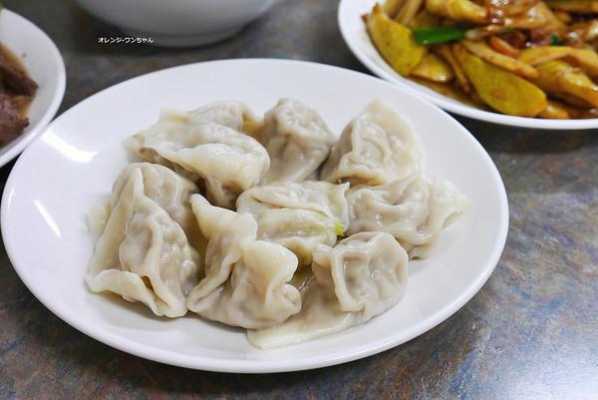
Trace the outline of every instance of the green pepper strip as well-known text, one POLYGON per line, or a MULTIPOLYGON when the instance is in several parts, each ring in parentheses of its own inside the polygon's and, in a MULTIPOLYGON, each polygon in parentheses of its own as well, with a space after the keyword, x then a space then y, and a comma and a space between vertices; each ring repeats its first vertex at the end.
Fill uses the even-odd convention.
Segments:
POLYGON ((466 29, 458 27, 447 26, 443 27, 434 27, 414 29, 413 32, 415 41, 419 44, 425 45, 445 43, 462 39, 465 37, 466 29))

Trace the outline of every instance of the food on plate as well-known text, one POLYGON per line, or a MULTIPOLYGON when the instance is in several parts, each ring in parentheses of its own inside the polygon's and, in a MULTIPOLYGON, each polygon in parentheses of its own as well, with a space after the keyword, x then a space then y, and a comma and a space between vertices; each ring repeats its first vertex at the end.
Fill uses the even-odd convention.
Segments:
POLYGON ((382 4, 376 4, 370 13, 364 16, 365 25, 372 42, 386 62, 398 73, 444 95, 473 106, 490 109, 507 115, 555 119, 594 118, 598 109, 596 98, 598 87, 593 79, 598 79, 598 35, 597 2, 588 0, 387 0, 382 4))
POLYGON ((540 74, 537 80, 537 84, 544 89, 553 92, 557 97, 561 97, 566 103, 568 96, 575 98, 578 104, 587 104, 593 107, 598 107, 598 86, 584 73, 578 69, 560 60, 553 60, 538 65, 538 70, 540 74))
POLYGON ((348 229, 349 234, 360 232, 377 231, 390 233, 409 253, 412 258, 425 256, 426 247, 433 242, 444 228, 449 225, 454 217, 464 212, 468 205, 468 201, 451 182, 439 180, 430 181, 419 174, 415 174, 407 178, 379 186, 356 186, 351 189, 347 196, 351 212, 351 224, 348 229))
POLYGON ((433 82, 447 82, 453 79, 453 72, 447 64, 439 57, 432 53, 427 53, 418 66, 412 71, 412 75, 416 77, 426 79, 433 82))
POLYGON ((127 145, 132 152, 143 160, 158 163, 172 168, 205 186, 208 198, 215 204, 224 207, 232 208, 238 195, 243 191, 258 184, 269 168, 270 158, 266 150, 256 140, 243 130, 248 125, 252 126, 254 122, 246 123, 247 119, 251 120, 243 107, 231 107, 226 103, 219 103, 186 113, 171 111, 163 112, 158 122, 128 139, 127 145))
POLYGON ((336 138, 316 111, 295 100, 287 99, 281 99, 275 107, 266 113, 263 126, 258 138, 267 150, 271 160, 271 166, 263 182, 300 182, 313 175, 328 156, 331 148, 336 138))
POLYGON ((512 115, 532 117, 543 111, 547 106, 547 100, 544 92, 535 85, 511 72, 500 68, 467 51, 464 46, 454 45, 454 52, 457 59, 460 63, 468 79, 479 96, 485 103, 506 114, 512 115))
POLYGON ((156 316, 179 317, 187 313, 186 301, 187 296, 196 283, 201 269, 201 260, 197 252, 191 245, 183 229, 173 217, 182 218, 187 212, 182 210, 187 207, 188 199, 179 198, 182 191, 190 193, 192 188, 191 183, 160 166, 139 165, 127 167, 122 173, 114 186, 110 206, 110 212, 103 231, 97 242, 85 277, 89 288, 95 292, 109 291, 121 295, 125 300, 143 302, 156 316))
MULTIPOLYGON (((425 172, 423 148, 409 124, 391 107, 375 100, 344 127, 339 141, 316 111, 295 100, 282 99, 261 120, 241 102, 213 103, 191 112, 164 112, 158 123, 126 140, 126 148, 141 161, 129 164, 115 182, 111 199, 99 212, 90 212, 90 231, 98 231, 98 237, 85 279, 92 292, 112 292, 128 300, 144 303, 156 316, 181 317, 189 310, 203 318, 247 330, 249 341, 260 349, 288 345, 340 331, 365 322, 395 306, 406 293, 409 260, 433 256, 428 250, 451 221, 467 210, 468 201, 451 182, 429 178, 425 172)), ((436 73, 436 55, 430 52, 429 73, 436 73)), ((568 112, 555 102, 550 112, 568 112)))
POLYGON ((387 15, 382 11, 380 7, 376 7, 367 19, 367 26, 369 34, 376 46, 383 56, 395 70, 404 75, 408 75, 420 62, 423 58, 426 52, 426 48, 416 43, 410 30, 406 27, 389 19, 387 15))
POLYGON ((282 322, 300 310, 301 306, 300 294, 296 288, 288 283, 291 279, 297 267, 297 257, 284 247, 275 243, 256 239, 257 223, 250 214, 240 213, 213 206, 201 195, 196 194, 191 197, 192 206, 202 232, 208 240, 205 256, 206 275, 190 293, 187 303, 190 310, 208 319, 218 321, 229 325, 252 329, 265 328, 282 322))
POLYGON ((158 204, 162 208, 166 211, 173 220, 178 223, 187 235, 192 238, 198 238, 199 234, 193 213, 191 209, 190 198, 191 195, 198 192, 198 187, 192 182, 168 168, 155 164, 144 162, 129 164, 123 171, 115 183, 113 191, 119 193, 127 182, 131 175, 136 171, 140 171, 143 181, 143 186, 145 194, 158 204))
POLYGON ((25 67, 19 58, 15 55, 5 46, 0 43, 0 144, 7 143, 22 133, 29 123, 27 116, 28 108, 36 93, 37 89, 37 84, 29 76, 25 67))
POLYGON ((390 234, 376 232, 365 232, 354 235, 342 240, 335 247, 320 246, 314 254, 314 261, 312 265, 313 276, 303 291, 304 302, 301 311, 280 325, 265 330, 249 330, 248 337, 250 342, 259 348, 273 348, 297 343, 338 332, 355 325, 363 323, 384 312, 397 303, 405 293, 407 284, 407 269, 408 257, 404 250, 390 234))
POLYGON ((334 245, 339 237, 343 236, 345 231, 349 224, 349 209, 345 195, 350 185, 344 183, 339 185, 317 181, 307 181, 300 183, 283 183, 254 187, 244 192, 237 200, 237 211, 252 214, 258 223, 258 238, 273 241, 282 245, 293 251, 299 257, 301 265, 307 265, 311 263, 312 254, 316 246, 320 244, 334 245))
POLYGON ((195 110, 191 113, 194 119, 206 122, 211 122, 223 125, 248 134, 252 136, 255 135, 262 125, 262 120, 252 113, 246 104, 238 101, 221 101, 208 104, 195 110))
POLYGON ((322 168, 321 179, 331 182, 349 182, 353 185, 360 184, 376 185, 385 183, 408 176, 420 169, 421 151, 419 144, 411 129, 401 117, 393 110, 380 102, 375 101, 366 108, 363 113, 351 121, 343 131, 339 140, 334 146, 330 156, 322 168))

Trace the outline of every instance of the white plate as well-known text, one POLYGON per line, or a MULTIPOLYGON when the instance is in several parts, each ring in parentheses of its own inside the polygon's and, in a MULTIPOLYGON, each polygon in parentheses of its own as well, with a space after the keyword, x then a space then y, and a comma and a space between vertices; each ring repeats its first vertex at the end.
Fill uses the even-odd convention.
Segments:
POLYGON ((9 143, 0 147, 0 167, 6 164, 24 150, 31 141, 40 134, 56 113, 63 99, 65 88, 65 67, 60 53, 50 38, 34 24, 14 12, 4 9, 0 14, 0 41, 22 60, 30 76, 39 86, 35 97, 29 109, 28 116, 30 123, 23 133, 9 143))
POLYGON ((504 246, 508 224, 508 205, 504 187, 498 172, 485 151, 465 129, 446 113, 396 86, 360 73, 312 63, 276 60, 235 60, 195 64, 152 73, 115 86, 89 98, 65 113, 49 126, 44 135, 25 151, 12 170, 2 198, 2 233, 6 249, 17 272, 36 297, 58 316, 79 330, 111 346, 136 355, 174 365, 207 370, 243 372, 265 372, 299 370, 345 362, 385 350, 413 338, 438 324, 455 312, 477 292, 492 272, 504 246), (88 292, 83 281, 84 270, 92 251, 92 242, 86 230, 85 215, 100 197, 108 194, 115 178, 126 163, 126 155, 121 143, 123 138, 156 121, 161 108, 190 109, 215 100, 238 99, 247 102, 257 112, 262 113, 283 96, 297 98, 318 109, 336 133, 374 98, 382 99, 400 110, 421 137, 426 150, 430 173, 453 180, 469 197, 474 205, 463 218, 444 234, 428 261, 411 264, 408 292, 403 301, 386 314, 354 329, 315 341, 271 351, 261 351, 249 345, 242 331, 231 329, 190 316, 171 321, 154 317, 143 307, 88 292))
POLYGON ((342 0, 339 6, 338 15, 338 21, 343 38, 356 57, 369 69, 377 75, 391 82, 406 85, 418 94, 446 110, 460 115, 484 121, 505 125, 539 129, 570 130, 598 128, 598 118, 575 120, 553 120, 510 116, 494 112, 478 109, 438 93, 422 85, 401 76, 390 67, 379 54, 368 36, 362 17, 363 14, 369 13, 376 2, 384 2, 380 0, 342 0))

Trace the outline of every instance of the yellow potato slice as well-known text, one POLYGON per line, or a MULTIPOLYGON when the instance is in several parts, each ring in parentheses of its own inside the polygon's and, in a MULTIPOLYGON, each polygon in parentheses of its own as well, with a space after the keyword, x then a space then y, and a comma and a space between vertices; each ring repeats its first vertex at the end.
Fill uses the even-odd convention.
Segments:
POLYGON ((493 65, 470 53, 462 45, 454 46, 456 58, 461 64, 469 80, 473 85, 482 100, 492 108, 505 114, 518 116, 533 117, 542 112, 547 106, 547 101, 545 93, 535 85, 512 73, 493 65))
POLYGON ((554 14, 556 18, 560 21, 565 24, 567 24, 571 23, 572 19, 572 15, 567 12, 563 11, 555 11, 554 14))
POLYGON ((522 14, 526 12, 532 7, 536 5, 540 0, 511 0, 507 1, 501 0, 490 0, 484 2, 489 8, 489 13, 497 19, 501 19, 506 17, 518 15, 522 14))
POLYGON ((559 100, 568 105, 577 109, 585 110, 590 109, 593 107, 590 103, 580 98, 574 96, 567 93, 550 93, 552 97, 558 98, 559 100))
POLYGON ((538 86, 550 93, 569 95, 583 100, 593 106, 598 108, 598 88, 583 71, 561 60, 553 60, 538 65, 539 77, 534 81, 538 86))
POLYGON ((414 41, 412 33, 410 29, 388 18, 379 5, 376 5, 367 19, 367 27, 371 38, 375 46, 383 57, 390 65, 394 69, 402 75, 407 76, 421 61, 426 52, 426 48, 418 44, 414 41))
POLYGON ((598 1, 582 0, 547 0, 546 2, 550 8, 561 11, 565 11, 575 13, 594 13, 598 12, 598 1))
POLYGON ((571 117, 567 107, 563 105, 563 104, 553 100, 548 100, 548 104, 545 110, 542 111, 538 116, 542 118, 549 119, 570 119, 571 117))
POLYGON ((404 2, 404 0, 386 0, 383 6, 383 10, 389 17, 393 19, 395 18, 404 2))
POLYGON ((587 42, 593 41, 598 38, 598 20, 596 19, 586 21, 573 23, 570 27, 570 31, 575 34, 579 36, 582 41, 587 42))
POLYGON ((434 82, 425 79, 421 79, 416 77, 410 77, 410 79, 439 93, 448 97, 452 98, 461 102, 475 107, 482 108, 486 107, 484 103, 477 102, 475 98, 470 97, 461 91, 453 85, 449 83, 434 82))
POLYGON ((566 30, 566 25, 559 19, 555 15, 551 9, 543 2, 540 2, 528 10, 524 17, 515 17, 513 27, 524 28, 527 26, 529 29, 533 29, 535 25, 532 20, 539 23, 541 28, 550 30, 555 33, 564 33, 566 30), (522 18, 521 20, 517 22, 517 18, 522 18), (529 19, 526 24, 525 19, 529 19))
POLYGON ((470 29, 465 36, 469 39, 480 39, 495 34, 521 29, 529 30, 536 29, 540 29, 556 33, 564 33, 566 29, 565 25, 555 17, 551 11, 542 1, 529 9, 526 13, 504 19, 501 24, 491 24, 481 27, 470 29))
POLYGON ((406 0, 406 2, 401 9, 396 17, 396 21, 401 24, 405 25, 409 25, 412 20, 415 16, 423 4, 423 0, 406 0))
POLYGON ((427 53, 420 63, 411 73, 411 75, 421 78, 436 82, 447 82, 453 79, 454 75, 450 66, 437 56, 431 53, 427 53))
POLYGON ((562 46, 541 46, 529 48, 522 50, 518 58, 518 60, 531 65, 536 65, 541 64, 546 62, 563 58, 569 55, 571 48, 562 46))
POLYGON ((453 71, 456 78, 457 83, 463 92, 467 93, 471 93, 471 86, 459 62, 455 58, 451 49, 450 45, 446 44, 442 44, 444 45, 435 46, 434 49, 451 67, 453 71))
POLYGON ((585 71, 589 76, 594 77, 598 77, 598 54, 594 50, 590 49, 583 49, 571 48, 571 52, 569 58, 573 59, 575 63, 585 71))
POLYGON ((413 18, 409 25, 410 28, 419 28, 434 27, 440 25, 440 17, 433 15, 424 9, 418 14, 413 18))
POLYGON ((527 78, 534 78, 538 77, 538 71, 532 66, 524 62, 497 52, 490 47, 483 41, 462 40, 462 44, 472 53, 486 61, 497 66, 527 78))
POLYGON ((509 56, 513 58, 517 58, 520 54, 520 50, 514 47, 506 41, 498 36, 491 36, 488 42, 491 47, 496 51, 505 55, 509 56))
POLYGON ((488 17, 486 8, 468 0, 426 0, 426 8, 430 13, 450 18, 457 21, 464 21, 482 24, 487 22, 487 17, 488 17))
POLYGON ((518 58, 521 61, 532 65, 536 65, 551 61, 565 58, 573 61, 573 63, 580 67, 589 75, 593 77, 598 76, 598 54, 593 50, 588 48, 582 49, 564 46, 541 46, 523 50, 518 58))

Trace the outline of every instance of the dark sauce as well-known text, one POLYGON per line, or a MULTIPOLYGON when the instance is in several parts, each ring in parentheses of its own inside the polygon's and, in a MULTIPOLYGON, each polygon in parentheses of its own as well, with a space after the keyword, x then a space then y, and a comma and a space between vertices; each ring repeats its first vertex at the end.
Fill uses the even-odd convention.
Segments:
POLYGON ((30 77, 25 67, 19 58, 5 46, 0 43, 0 144, 5 144, 21 134, 29 123, 27 116, 29 107, 35 95, 38 86, 30 77))

